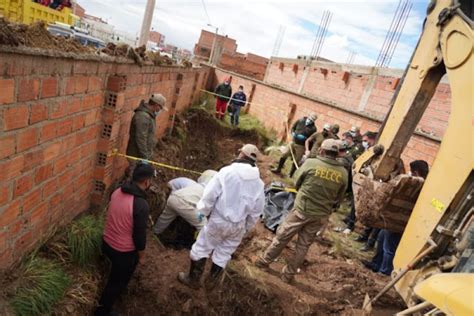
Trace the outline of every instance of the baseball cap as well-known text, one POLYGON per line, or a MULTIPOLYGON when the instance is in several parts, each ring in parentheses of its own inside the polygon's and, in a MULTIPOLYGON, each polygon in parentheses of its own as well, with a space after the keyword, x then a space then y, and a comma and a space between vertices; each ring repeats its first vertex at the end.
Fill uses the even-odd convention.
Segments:
POLYGON ((340 148, 338 140, 331 139, 327 139, 323 141, 321 145, 321 149, 328 151, 339 152, 339 148, 340 148))
POLYGON ((334 124, 331 126, 331 130, 335 133, 338 133, 340 129, 340 126, 338 124, 334 124))
POLYGON ((355 126, 352 126, 350 131, 355 133, 360 131, 359 127, 355 126))
POLYGON ((155 169, 149 164, 142 163, 138 163, 135 168, 133 172, 132 179, 133 181, 140 182, 147 179, 153 178, 155 175, 155 169))
POLYGON ((316 113, 312 113, 310 114, 309 114, 308 118, 312 120, 312 121, 316 121, 317 117, 317 114, 316 113))
POLYGON ((154 103, 158 104, 159 105, 165 110, 167 111, 169 109, 165 106, 166 102, 166 98, 161 94, 159 93, 156 93, 152 94, 149 100, 154 103))
POLYGON ((327 123, 323 126, 323 128, 324 130, 329 131, 331 129, 331 125, 327 123))
POLYGON ((259 154, 259 150, 258 149, 255 145, 251 144, 245 144, 240 150, 245 156, 255 161, 257 160, 257 155, 259 154))

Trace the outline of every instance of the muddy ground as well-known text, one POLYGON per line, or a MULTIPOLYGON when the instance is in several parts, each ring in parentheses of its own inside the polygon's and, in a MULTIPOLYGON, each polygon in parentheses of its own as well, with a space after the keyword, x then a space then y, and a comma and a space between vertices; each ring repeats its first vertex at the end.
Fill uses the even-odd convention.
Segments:
MULTIPOLYGON (((381 290, 389 279, 366 270, 356 258, 348 258, 334 250, 333 239, 330 226, 324 239, 319 239, 311 248, 308 254, 306 263, 293 286, 288 285, 280 280, 279 273, 285 262, 285 258, 291 256, 293 245, 289 246, 279 260, 273 264, 271 272, 265 272, 253 266, 253 262, 258 254, 272 241, 273 234, 258 223, 255 231, 245 238, 228 267, 220 287, 210 292, 203 290, 191 290, 180 284, 176 279, 178 272, 187 270, 189 266, 189 251, 185 249, 179 250, 163 247, 150 236, 145 263, 137 269, 136 275, 130 284, 128 292, 117 306, 117 310, 124 315, 176 315, 181 314, 204 315, 296 315, 354 315, 361 306, 366 293, 373 297, 381 290)), ((178 130, 173 138, 167 138, 159 145, 155 159, 181 165, 194 170, 217 169, 232 160, 242 144, 249 142, 256 143, 262 148, 264 144, 257 133, 226 128, 214 120, 209 114, 192 109, 179 123, 178 130), (183 146, 176 145, 175 138, 181 138, 183 146)), ((391 291, 376 304, 377 315, 388 315, 404 306, 395 292, 391 291)), ((274 158, 263 155, 259 161, 262 177, 266 184, 280 179, 269 171, 274 158)), ((156 185, 163 189, 166 181, 174 176, 182 176, 172 172, 160 170, 163 179, 156 185)), ((165 197, 161 197, 157 203, 153 213, 156 219, 165 197)), ((351 249, 354 254, 357 249, 351 249)))

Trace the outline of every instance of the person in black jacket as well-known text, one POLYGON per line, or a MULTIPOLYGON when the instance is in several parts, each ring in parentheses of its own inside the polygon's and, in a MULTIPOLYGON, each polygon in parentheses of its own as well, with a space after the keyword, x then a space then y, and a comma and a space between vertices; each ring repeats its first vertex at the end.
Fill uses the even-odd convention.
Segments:
POLYGON ((227 105, 231 97, 232 93, 232 88, 230 84, 230 78, 225 78, 224 82, 218 85, 215 90, 215 94, 217 94, 216 101, 216 112, 215 114, 216 118, 223 120, 224 119, 227 105))
POLYGON ((236 126, 240 125, 239 124, 239 120, 241 108, 245 106, 246 102, 246 95, 244 92, 244 86, 240 85, 238 90, 232 97, 231 102, 230 100, 229 105, 230 111, 229 109, 230 121, 231 125, 236 126))
POLYGON ((150 165, 139 163, 133 171, 132 181, 124 184, 119 188, 113 192, 108 208, 103 238, 103 252, 110 260, 111 264, 111 268, 108 280, 100 298, 98 307, 95 312, 95 316, 106 315, 112 315, 112 307, 115 301, 127 286, 135 270, 138 263, 143 264, 144 252, 146 245, 146 230, 149 213, 149 206, 146 200, 146 195, 145 191, 151 186, 151 181, 156 171, 150 165))
POLYGON ((275 173, 280 173, 288 157, 292 157, 296 161, 293 161, 291 170, 289 176, 292 177, 296 169, 295 163, 299 164, 305 152, 305 143, 308 137, 316 133, 317 129, 315 123, 317 116, 314 112, 308 116, 303 117, 294 123, 291 129, 293 141, 289 143, 285 153, 281 157, 277 167, 270 170, 275 173))

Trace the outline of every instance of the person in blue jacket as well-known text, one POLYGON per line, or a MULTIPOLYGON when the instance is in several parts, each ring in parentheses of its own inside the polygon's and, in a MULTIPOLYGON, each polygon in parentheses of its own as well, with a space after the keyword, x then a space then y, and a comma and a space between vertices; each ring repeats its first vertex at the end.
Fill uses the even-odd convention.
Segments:
POLYGON ((230 105, 229 109, 230 121, 231 125, 236 126, 240 125, 239 124, 239 119, 241 108, 245 106, 246 102, 246 95, 244 92, 244 86, 240 85, 237 92, 233 95, 229 104, 230 105))

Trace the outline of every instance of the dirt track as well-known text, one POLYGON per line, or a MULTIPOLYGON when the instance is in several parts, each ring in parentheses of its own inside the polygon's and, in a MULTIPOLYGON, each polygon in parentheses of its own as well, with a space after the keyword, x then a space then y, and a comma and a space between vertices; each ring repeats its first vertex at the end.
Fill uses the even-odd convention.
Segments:
MULTIPOLYGON (((284 264, 286 257, 291 256, 291 243, 279 261, 272 264, 272 271, 265 272, 253 266, 254 259, 271 241, 273 234, 259 223, 252 235, 246 238, 229 265, 222 286, 209 294, 203 289, 197 291, 188 289, 176 280, 178 272, 187 270, 189 266, 188 249, 176 250, 160 247, 150 234, 145 264, 139 267, 136 274, 130 285, 128 293, 118 305, 118 311, 126 315, 163 315, 167 314, 220 315, 265 314, 288 315, 354 315, 361 306, 366 292, 372 297, 388 282, 388 278, 369 272, 356 260, 347 259, 334 254, 329 241, 320 239, 310 249, 306 263, 294 286, 287 285, 279 279, 279 272, 284 264)), ((223 128, 207 115, 197 112, 191 112, 187 119, 179 124, 180 133, 186 135, 184 141, 185 146, 173 148, 166 140, 160 145, 156 159, 173 163, 178 163, 190 169, 201 170, 212 168, 216 169, 232 159, 240 146, 245 142, 256 142, 257 135, 223 128)), ((393 290, 385 295, 376 306, 379 310, 376 314, 387 315, 402 308, 401 301, 393 290)), ((269 156, 263 156, 259 163, 263 179, 267 184, 275 177, 269 170, 272 160, 269 156)), ((164 180, 171 178, 171 174, 167 171, 162 174, 164 180)), ((157 204, 161 205, 164 201, 164 195, 157 204)), ((166 181, 161 181, 158 185, 162 188, 166 181)))

